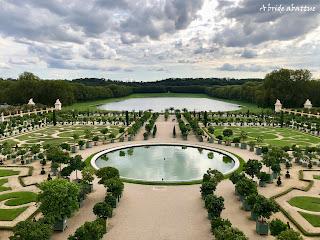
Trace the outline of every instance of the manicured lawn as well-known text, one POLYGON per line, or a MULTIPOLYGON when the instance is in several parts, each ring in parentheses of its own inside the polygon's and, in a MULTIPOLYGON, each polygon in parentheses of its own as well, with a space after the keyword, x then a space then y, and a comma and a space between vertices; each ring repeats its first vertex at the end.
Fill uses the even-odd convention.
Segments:
POLYGON ((125 99, 136 98, 157 97, 182 97, 205 98, 214 99, 223 101, 240 105, 242 106, 242 111, 245 111, 250 110, 251 112, 262 111, 256 105, 244 102, 238 101, 229 100, 213 98, 205 94, 173 93, 143 93, 139 94, 132 94, 128 96, 120 98, 114 98, 95 101, 91 101, 78 103, 74 104, 73 105, 64 107, 63 110, 71 110, 73 109, 81 111, 92 110, 96 110, 98 105, 100 105, 116 101, 127 100, 125 99))
POLYGON ((19 175, 20 172, 18 171, 16 171, 8 169, 0 169, 0 177, 4 177, 16 175, 19 175))
POLYGON ((48 144, 59 145, 65 142, 69 143, 73 143, 73 135, 78 133, 80 140, 85 138, 85 131, 90 130, 93 136, 98 135, 102 140, 103 135, 101 134, 100 130, 104 128, 108 128, 109 130, 107 137, 112 133, 116 136, 119 134, 119 127, 115 126, 110 126, 92 125, 88 126, 84 125, 77 125, 73 126, 57 126, 39 130, 34 132, 25 134, 26 135, 18 136, 16 139, 20 141, 24 141, 25 145, 36 144, 41 144, 45 145, 48 144))
POLYGON ((239 137, 241 132, 241 131, 245 131, 248 135, 246 142, 253 141, 260 136, 264 139, 263 143, 264 145, 285 146, 291 146, 294 144, 304 147, 304 146, 315 145, 320 144, 320 138, 315 136, 310 135, 293 129, 284 128, 262 127, 256 127, 252 126, 248 127, 247 126, 243 127, 236 127, 214 126, 215 130, 214 134, 215 136, 222 135, 223 130, 228 128, 233 130, 233 137, 239 137))
POLYGON ((320 198, 316 197, 302 196, 296 196, 298 197, 294 197, 289 200, 288 203, 291 205, 299 208, 302 209, 315 212, 320 212, 320 198))
POLYGON ((310 213, 300 212, 299 210, 299 212, 312 226, 316 227, 320 227, 320 215, 308 214, 310 213))
POLYGON ((313 175, 313 179, 320 180, 320 175, 313 175))
POLYGON ((37 194, 32 192, 12 192, 10 193, 1 194, 0 197, 0 202, 5 200, 4 205, 9 206, 17 206, 32 202, 35 202, 37 198, 37 194))
POLYGON ((0 221, 11 221, 15 219, 17 217, 29 207, 20 207, 22 208, 6 209, 0 209, 0 221))
POLYGON ((8 182, 8 179, 7 178, 3 178, 1 179, 0 180, 0 192, 7 191, 7 190, 11 190, 11 188, 10 187, 2 186, 8 182))

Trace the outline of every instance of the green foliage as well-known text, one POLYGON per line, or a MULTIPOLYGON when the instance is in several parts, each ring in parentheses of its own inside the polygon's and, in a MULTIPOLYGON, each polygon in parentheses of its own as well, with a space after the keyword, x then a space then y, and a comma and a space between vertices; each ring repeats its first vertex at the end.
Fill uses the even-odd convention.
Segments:
POLYGON ((222 211, 224 208, 224 198, 220 196, 221 197, 217 197, 217 196, 213 194, 208 194, 210 195, 206 195, 205 200, 205 206, 207 210, 210 217, 210 218, 215 217, 220 217, 220 215, 222 211))
POLYGON ((17 218, 21 213, 25 211, 28 207, 19 207, 21 208, 4 209, 0 209, 0 221, 11 221, 17 218))
POLYGON ((111 167, 105 167, 98 170, 97 169, 96 176, 99 178, 101 178, 99 182, 100 184, 104 184, 108 179, 117 178, 121 177, 120 176, 118 169, 111 167))
POLYGON ((13 232, 13 236, 10 237, 10 240, 50 240, 50 238, 52 234, 52 229, 51 225, 44 223, 44 221, 38 221, 34 222, 34 221, 27 220, 25 221, 20 222, 14 227, 13 232))
POLYGON ((219 228, 221 227, 225 228, 223 227, 230 227, 232 226, 231 222, 227 219, 224 219, 220 217, 213 217, 211 220, 211 230, 214 235, 215 235, 218 230, 219 232, 219 228))
POLYGON ((236 171, 232 173, 229 178, 232 183, 235 184, 239 181, 245 178, 245 175, 242 173, 238 173, 240 172, 236 171))
POLYGON ((113 209, 108 203, 104 202, 98 202, 100 203, 96 203, 93 208, 93 212, 97 217, 105 219, 113 217, 112 216, 113 209))
POLYGON ((106 229, 106 221, 103 219, 97 219, 97 220, 90 222, 85 222, 82 226, 78 228, 73 236, 69 236, 68 240, 98 240, 102 239, 104 234, 107 232, 106 229))
POLYGON ((245 197, 250 195, 253 194, 257 193, 257 187, 256 183, 252 180, 247 178, 242 178, 244 179, 239 180, 236 184, 235 188, 239 195, 245 197))
POLYGON ((282 232, 288 229, 288 225, 283 222, 279 219, 273 219, 270 223, 270 229, 271 235, 276 236, 280 234, 282 232))
POLYGON ((10 176, 17 175, 21 172, 20 171, 16 171, 8 169, 0 169, 0 177, 5 177, 10 176))
POLYGON ((230 129, 224 129, 223 132, 223 136, 226 137, 231 137, 233 135, 233 131, 230 129))
POLYGON ((272 214, 273 213, 277 212, 279 208, 275 201, 271 199, 269 199, 261 195, 259 195, 256 197, 256 201, 253 207, 253 209, 252 211, 259 217, 269 219, 272 214))
POLYGON ((303 240, 303 238, 300 234, 300 233, 297 232, 292 229, 288 229, 288 230, 281 232, 276 238, 276 240, 303 240))
POLYGON ((39 187, 41 191, 38 197, 38 201, 40 204, 39 209, 43 214, 46 219, 47 220, 53 223, 64 218, 69 218, 72 214, 72 213, 78 209, 79 205, 78 206, 79 187, 75 184, 66 180, 62 179, 55 179, 48 181, 42 182, 39 187))
POLYGON ((303 196, 297 196, 292 198, 287 202, 291 205, 295 207, 309 211, 318 212, 320 212, 320 199, 319 197, 303 196))
POLYGON ((111 207, 116 208, 117 202, 117 198, 115 197, 111 194, 107 194, 105 198, 105 202, 111 206, 111 207))
POLYGON ((84 167, 82 171, 81 170, 82 180, 85 184, 91 184, 94 179, 94 169, 93 169, 89 167, 84 167))
POLYGON ((244 170, 246 174, 247 174, 253 178, 259 174, 262 167, 262 162, 261 164, 258 160, 250 159, 244 166, 244 170))
POLYGON ((248 239, 244 234, 244 233, 237 229, 232 227, 224 226, 226 227, 220 227, 215 233, 215 240, 248 240, 248 239))
POLYGON ((212 178, 210 180, 206 181, 203 182, 200 188, 200 190, 203 200, 208 195, 213 194, 216 189, 218 183, 216 179, 212 178))
POLYGON ((124 189, 124 185, 122 181, 118 178, 110 178, 104 182, 105 187, 107 188, 107 192, 111 193, 113 195, 119 199, 121 196, 124 189))

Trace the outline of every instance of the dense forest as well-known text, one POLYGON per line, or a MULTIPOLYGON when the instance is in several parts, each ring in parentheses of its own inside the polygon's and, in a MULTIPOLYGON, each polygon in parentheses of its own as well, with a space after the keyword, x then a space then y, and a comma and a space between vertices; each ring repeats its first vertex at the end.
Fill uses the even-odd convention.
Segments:
POLYGON ((126 82, 92 78, 75 79, 71 81, 65 80, 42 80, 33 74, 26 72, 20 75, 18 79, 0 79, 0 103, 7 103, 13 105, 26 103, 32 97, 36 103, 41 103, 47 105, 52 105, 58 97, 65 106, 77 102, 127 96, 133 93, 160 93, 164 92, 185 93, 204 93, 213 97, 245 101, 265 107, 272 107, 278 97, 283 103, 285 107, 301 107, 306 99, 309 98, 315 106, 320 106, 320 82, 312 79, 311 73, 307 70, 297 70, 281 69, 272 72, 266 75, 265 79, 238 79, 216 78, 185 78, 181 79, 173 78, 151 82, 126 82))

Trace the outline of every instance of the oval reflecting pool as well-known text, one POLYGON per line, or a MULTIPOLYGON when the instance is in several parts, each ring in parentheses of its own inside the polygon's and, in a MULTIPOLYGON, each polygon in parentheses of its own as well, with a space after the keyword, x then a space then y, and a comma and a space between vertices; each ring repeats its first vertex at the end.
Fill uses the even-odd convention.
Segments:
POLYGON ((98 108, 103 110, 122 111, 126 111, 141 110, 145 111, 151 109, 152 111, 159 112, 163 111, 172 107, 175 109, 179 109, 181 110, 185 108, 192 112, 193 110, 200 111, 234 111, 240 109, 239 105, 217 100, 207 98, 181 97, 154 97, 152 98, 134 98, 113 102, 108 103, 98 106, 98 108))
POLYGON ((212 169, 216 169, 225 174, 229 173, 236 169, 239 165, 239 162, 235 156, 220 150, 182 145, 146 145, 140 146, 125 147, 107 150, 97 154, 92 160, 93 167, 100 168, 110 166, 114 167, 118 169, 122 178, 144 181, 148 181, 181 182, 202 179, 203 174, 210 168, 212 169))

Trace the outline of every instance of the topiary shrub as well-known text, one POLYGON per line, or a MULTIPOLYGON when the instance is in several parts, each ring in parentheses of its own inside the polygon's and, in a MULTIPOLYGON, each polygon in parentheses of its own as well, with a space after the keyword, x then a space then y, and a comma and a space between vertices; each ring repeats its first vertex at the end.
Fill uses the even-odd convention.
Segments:
POLYGON ((270 229, 271 235, 276 236, 280 234, 282 232, 287 230, 288 228, 287 224, 286 224, 280 220, 278 219, 273 219, 270 223, 270 229))

